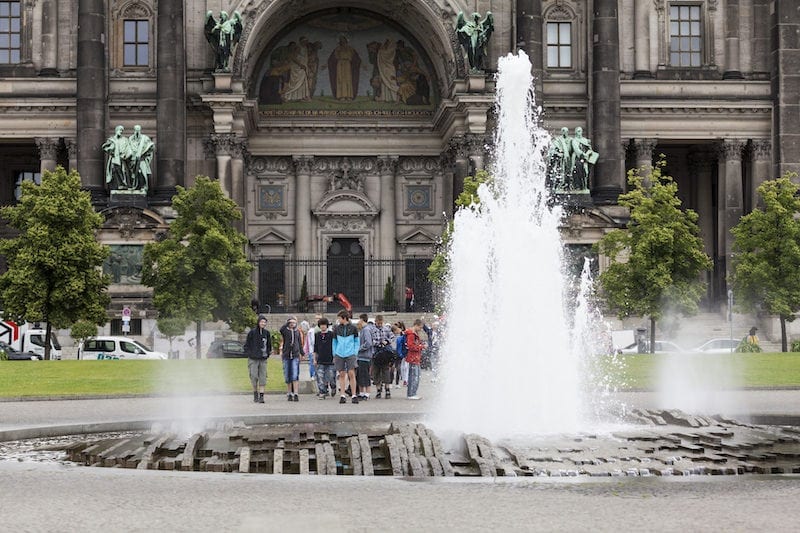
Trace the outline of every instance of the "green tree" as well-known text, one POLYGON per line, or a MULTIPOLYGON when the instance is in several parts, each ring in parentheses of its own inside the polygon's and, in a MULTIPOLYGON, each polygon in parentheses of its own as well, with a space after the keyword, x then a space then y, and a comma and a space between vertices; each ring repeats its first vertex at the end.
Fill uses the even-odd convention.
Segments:
POLYGON ((81 319, 103 325, 106 320, 106 309, 110 301, 107 291, 108 277, 102 274, 101 267, 109 252, 108 247, 97 242, 95 233, 101 226, 103 217, 94 211, 89 193, 81 190, 80 175, 74 170, 69 173, 59 166, 54 172, 43 172, 41 186, 28 182, 22 183, 22 194, 18 204, 2 208, 0 213, 19 234, 16 238, 0 241, 0 253, 6 258, 8 269, 0 278, 0 296, 3 302, 5 319, 46 322, 45 359, 50 359, 52 327, 67 328, 81 319))
POLYGON ((764 182, 757 191, 762 201, 762 205, 743 217, 732 230, 734 238, 730 282, 735 295, 738 309, 749 311, 764 311, 780 318, 782 351, 787 352, 786 322, 794 320, 795 314, 800 307, 800 211, 799 186, 791 181, 797 174, 789 173, 781 178, 764 182))
POLYGON ((179 187, 171 205, 177 214, 166 237, 160 241, 147 244, 144 249, 142 279, 144 284, 154 289, 153 302, 160 315, 171 317, 187 317, 196 323, 196 358, 201 358, 201 334, 203 321, 223 321, 236 331, 241 331, 257 319, 249 303, 256 288, 251 280, 252 265, 248 262, 245 253, 246 237, 233 226, 242 216, 234 202, 225 196, 217 182, 205 176, 198 176, 192 188, 179 187))
POLYGON ((168 338, 170 357, 172 356, 174 339, 179 336, 184 334, 190 321, 183 317, 159 317, 157 320, 157 327, 160 333, 168 338))
POLYGON ((596 245, 596 249, 611 260, 611 265, 598 276, 606 303, 621 317, 631 316, 647 316, 650 320, 650 351, 654 351, 656 322, 662 317, 665 309, 675 310, 687 315, 695 314, 704 291, 704 284, 700 279, 700 273, 711 267, 711 261, 704 251, 697 224, 698 215, 691 209, 682 210, 680 201, 677 197, 677 186, 671 177, 663 174, 665 163, 663 156, 644 177, 637 168, 628 172, 629 192, 619 197, 619 204, 630 209, 630 220, 627 229, 610 230, 596 245))
POLYGON ((395 285, 394 276, 388 276, 386 284, 384 288, 383 299, 383 311, 391 311, 395 310, 396 306, 395 297, 395 285))
MULTIPOLYGON (((441 239, 437 247, 437 251, 428 269, 428 277, 431 282, 438 287, 442 287, 446 284, 449 272, 449 245, 451 236, 453 229, 453 222, 449 221, 442 234, 441 239)), ((464 186, 462 191, 456 199, 455 204, 457 209, 479 204, 478 188, 484 183, 491 184, 491 178, 488 172, 482 170, 477 172, 475 176, 467 176, 464 181, 464 186)))

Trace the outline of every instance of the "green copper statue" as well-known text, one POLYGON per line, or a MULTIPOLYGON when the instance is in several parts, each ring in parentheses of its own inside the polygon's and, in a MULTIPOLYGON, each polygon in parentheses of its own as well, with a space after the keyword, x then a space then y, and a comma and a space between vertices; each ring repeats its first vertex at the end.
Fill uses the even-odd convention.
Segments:
POLYGON ((600 155, 592 149, 590 140, 583 136, 583 129, 579 127, 575 128, 574 136, 570 137, 568 128, 564 127, 560 129, 560 135, 552 139, 547 157, 547 181, 551 189, 556 193, 589 194, 589 183, 590 165, 594 166, 600 155))
POLYGON ((234 11, 233 15, 229 18, 227 11, 221 11, 219 20, 215 19, 212 11, 208 11, 206 15, 205 26, 205 34, 214 51, 215 59, 215 71, 230 72, 229 62, 236 44, 239 42, 243 29, 243 24, 242 17, 239 11, 234 11))
POLYGON ((472 14, 472 20, 467 21, 463 12, 459 12, 457 16, 456 29, 456 33, 459 41, 466 52, 471 71, 478 71, 486 69, 485 60, 487 54, 486 47, 494 29, 493 24, 493 16, 491 12, 487 11, 486 16, 481 22, 480 18, 480 14, 476 12, 472 14))
POLYGON ((133 134, 129 137, 124 137, 124 126, 117 125, 113 136, 109 137, 102 146, 103 151, 107 154, 106 171, 106 182, 111 190, 127 193, 138 194, 146 193, 148 189, 151 175, 151 163, 154 156, 155 145, 148 135, 142 134, 140 125, 135 125, 133 134))

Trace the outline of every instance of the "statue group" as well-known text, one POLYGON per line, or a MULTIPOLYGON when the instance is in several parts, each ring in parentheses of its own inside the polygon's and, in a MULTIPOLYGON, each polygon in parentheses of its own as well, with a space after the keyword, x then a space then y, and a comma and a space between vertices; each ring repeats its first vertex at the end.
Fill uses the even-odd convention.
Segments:
POLYGON ((220 11, 219 20, 215 19, 212 11, 208 11, 205 20, 205 35, 214 52, 215 58, 215 71, 226 72, 230 72, 229 61, 235 47, 241 37, 243 29, 243 20, 239 11, 234 11, 233 15, 229 17, 227 11, 220 11))
POLYGON ((149 185, 151 174, 151 163, 154 155, 155 145, 149 137, 141 132, 141 125, 135 125, 133 134, 128 137, 123 136, 124 130, 123 126, 118 125, 113 136, 109 137, 102 146, 102 149, 107 156, 106 169, 106 182, 111 190, 128 191, 142 191, 146 193, 149 185))
POLYGON ((574 129, 574 136, 569 136, 569 128, 562 127, 559 136, 553 138, 550 145, 547 156, 547 178, 550 188, 557 193, 589 193, 589 183, 590 165, 594 166, 600 155, 593 150, 589 139, 583 136, 583 130, 580 126, 574 129))
POLYGON ((485 17, 482 21, 478 12, 473 13, 471 20, 467 20, 463 12, 458 13, 456 25, 456 33, 459 41, 466 52, 471 71, 475 72, 486 69, 485 60, 487 54, 486 47, 494 29, 493 22, 493 14, 488 10, 485 17))

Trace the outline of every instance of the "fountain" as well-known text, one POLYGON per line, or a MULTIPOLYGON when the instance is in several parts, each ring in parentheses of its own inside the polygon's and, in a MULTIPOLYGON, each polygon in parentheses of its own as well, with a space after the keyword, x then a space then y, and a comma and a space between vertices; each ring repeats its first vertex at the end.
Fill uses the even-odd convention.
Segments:
POLYGON ((499 60, 497 82, 498 126, 495 139, 493 181, 479 189, 480 205, 459 211, 454 218, 454 231, 451 242, 446 338, 442 350, 445 358, 440 410, 433 426, 442 431, 474 432, 493 438, 535 433, 572 432, 582 427, 583 412, 579 356, 571 347, 570 328, 573 320, 567 316, 565 302, 565 277, 562 267, 562 246, 558 229, 562 214, 559 205, 550 205, 545 180, 546 166, 542 147, 549 145, 549 135, 537 124, 530 63, 524 51, 515 56, 509 55, 499 60))

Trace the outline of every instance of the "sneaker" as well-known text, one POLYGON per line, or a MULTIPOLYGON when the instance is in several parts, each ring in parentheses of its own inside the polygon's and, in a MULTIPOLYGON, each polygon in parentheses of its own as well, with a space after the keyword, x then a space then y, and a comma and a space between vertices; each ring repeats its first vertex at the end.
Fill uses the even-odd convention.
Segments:
POLYGON ((387 390, 385 395, 385 399, 389 399, 391 398, 391 394, 389 390, 387 390))
POLYGON ((330 396, 333 397, 335 396, 336 392, 336 387, 332 387, 330 391, 330 396))
POLYGON ((299 397, 297 393, 293 394, 293 400, 294 402, 298 402, 299 401, 299 397))
POLYGON ((325 393, 319 393, 318 395, 318 399, 321 400, 325 400, 327 398, 327 394, 325 393))
POLYGON ((346 404, 347 402, 347 400, 345 396, 343 394, 340 398, 339 403, 342 404, 346 404))
POLYGON ((414 395, 415 396, 408 396, 407 399, 410 400, 418 400, 422 399, 418 396, 414 395))
POLYGON ((287 394, 287 401, 292 402, 293 400, 292 394, 287 394))
POLYGON ((352 403, 354 404, 358 404, 359 402, 359 398, 357 396, 353 396, 351 400, 352 403))
POLYGON ((381 397, 381 393, 382 395, 381 391, 378 391, 376 394, 375 398, 378 399, 382 398, 381 397))
POLYGON ((365 401, 369 400, 369 396, 367 395, 362 395, 364 396, 359 396, 359 398, 361 401, 365 401))

